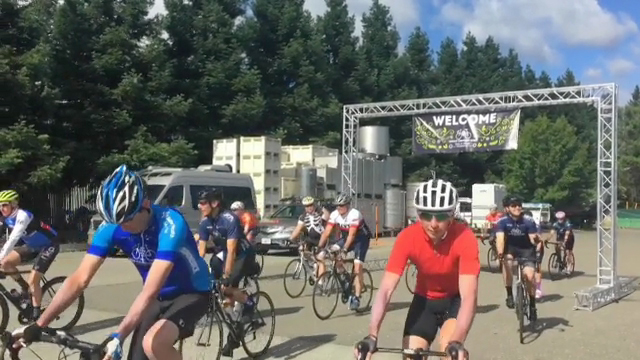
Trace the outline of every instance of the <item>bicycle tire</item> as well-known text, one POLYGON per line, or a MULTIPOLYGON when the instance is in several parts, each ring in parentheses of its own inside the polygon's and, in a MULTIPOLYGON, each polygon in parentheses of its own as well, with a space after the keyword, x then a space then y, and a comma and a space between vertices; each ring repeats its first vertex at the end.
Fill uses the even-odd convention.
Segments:
POLYGON ((258 277, 262 274, 264 266, 264 255, 256 253, 256 261, 258 262, 259 266, 259 270, 257 274, 255 275, 258 277))
POLYGON ((548 266, 549 278, 553 281, 554 281, 559 278, 559 277, 561 270, 559 266, 557 253, 553 252, 550 256, 548 262, 548 266))
POLYGON ((565 259, 565 267, 568 271, 568 276, 572 276, 575 270, 575 255, 572 253, 567 255, 565 259), (571 265, 572 263, 571 267, 569 266, 570 262, 569 263, 569 258, 570 256, 572 260, 571 265))
POLYGON ((499 267, 495 262, 496 262, 497 258, 497 253, 494 247, 490 246, 487 252, 487 264, 490 271, 490 272, 494 273, 498 271, 499 267))
POLYGON ((519 327, 519 340, 522 345, 524 342, 524 306, 525 308, 524 299, 524 291, 523 286, 521 283, 517 285, 516 292, 516 313, 518 321, 519 327))
POLYGON ((267 293, 260 291, 256 296, 256 307, 258 303, 263 304, 265 300, 269 305, 270 311, 271 329, 269 333, 269 338, 267 342, 264 347, 260 351, 256 352, 249 350, 246 341, 246 334, 242 336, 241 344, 243 348, 247 355, 251 358, 256 358, 261 356, 265 354, 269 349, 272 341, 275 334, 275 330, 276 318, 275 309, 273 301, 267 293))
MULTIPOLYGON (((361 301, 359 308, 354 311, 359 313, 369 311, 373 297, 373 279, 371 274, 368 269, 363 268, 363 281, 364 289, 362 289, 360 299, 362 300, 362 294, 368 294, 368 299, 366 302, 366 304, 361 301)), ((355 275, 351 279, 353 289, 353 293, 355 293, 355 287, 353 287, 353 284, 355 280, 355 275)))
POLYGON ((4 332, 7 328, 9 320, 10 312, 6 298, 4 296, 0 295, 0 317, 1 315, 0 322, 0 333, 4 332))
MULTIPOLYGON (((67 331, 71 329, 75 326, 82 316, 85 304, 85 299, 83 291, 77 298, 78 305, 75 313, 73 318, 69 322, 63 326, 57 327, 49 325, 50 328, 54 330, 62 330, 67 331)), ((48 280, 42 287, 42 293, 45 294, 48 289, 52 287, 58 283, 62 284, 66 280, 66 276, 59 276, 48 280)), ((69 308, 66 309, 69 310, 69 308)))
POLYGON ((411 263, 410 262, 407 266, 405 276, 405 281, 408 291, 412 294, 414 294, 415 284, 417 281, 416 276, 417 278, 417 269, 415 265, 411 263), (414 282, 413 286, 409 283, 414 279, 416 279, 412 282, 414 282))
POLYGON ((290 261, 285 268, 283 280, 283 284, 285 292, 292 299, 300 297, 304 291, 306 287, 308 276, 307 271, 300 258, 298 258, 290 261), (302 282, 302 286, 299 292, 295 292, 291 291, 287 285, 287 279, 292 278, 290 279, 295 281, 296 274, 297 272, 299 277, 297 280, 302 282), (290 277, 289 275, 289 270, 291 266, 294 266, 292 272, 290 277))
POLYGON ((332 271, 327 271, 319 277, 314 286, 312 298, 312 306, 314 313, 318 319, 322 320, 326 320, 332 316, 335 311, 337 307, 339 297, 343 291, 340 286, 340 283, 337 278, 332 271), (335 293, 333 305, 331 311, 326 315, 320 315, 316 305, 316 297, 323 290, 321 286, 323 287, 328 286, 335 287, 335 293))
MULTIPOLYGON (((207 316, 207 324, 203 327, 201 332, 196 341, 196 346, 202 346, 206 348, 211 347, 213 344, 210 343, 211 336, 214 331, 214 323, 218 330, 219 339, 217 346, 217 355, 212 359, 220 360, 222 356, 222 351, 224 343, 224 333, 223 322, 219 315, 215 310, 215 305, 212 303, 210 306, 209 310, 205 316, 207 316), (203 336, 207 330, 208 328, 208 338, 205 343, 201 342, 203 336)), ((194 334, 189 338, 181 340, 180 352, 182 355, 182 349, 184 342, 190 339, 196 339, 196 333, 198 329, 198 325, 196 323, 196 327, 194 330, 194 334)), ((215 299, 211 300, 215 302, 215 299)))

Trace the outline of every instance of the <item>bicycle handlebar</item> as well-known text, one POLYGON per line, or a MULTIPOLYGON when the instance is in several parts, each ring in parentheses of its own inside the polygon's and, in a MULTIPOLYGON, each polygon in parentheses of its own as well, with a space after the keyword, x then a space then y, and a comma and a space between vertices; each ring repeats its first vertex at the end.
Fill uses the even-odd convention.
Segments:
MULTIPOLYGON (((445 352, 427 350, 419 349, 421 348, 415 349, 387 348, 376 348, 374 352, 388 353, 397 354, 401 354, 410 358, 413 357, 423 357, 428 356, 448 358, 450 356, 445 352)), ((364 342, 357 343, 357 349, 360 354, 359 360, 365 360, 367 355, 370 351, 368 344, 364 342)), ((457 354, 455 354, 454 358, 457 358, 457 354)))
MULTIPOLYGON (((35 342, 48 343, 59 345, 71 350, 78 350, 82 353, 89 356, 87 359, 102 359, 105 355, 104 348, 110 339, 108 338, 100 344, 92 343, 80 340, 65 331, 55 330, 47 328, 43 328, 40 339, 35 342)), ((19 353, 22 348, 13 348, 14 340, 15 340, 10 332, 4 332, 2 335, 2 343, 0 346, 0 359, 4 359, 5 350, 9 351, 11 360, 20 360, 19 353)))
POLYGON ((544 245, 548 250, 548 246, 546 245, 550 244, 560 246, 564 246, 564 243, 555 241, 552 241, 547 239, 545 240, 544 241, 544 245))

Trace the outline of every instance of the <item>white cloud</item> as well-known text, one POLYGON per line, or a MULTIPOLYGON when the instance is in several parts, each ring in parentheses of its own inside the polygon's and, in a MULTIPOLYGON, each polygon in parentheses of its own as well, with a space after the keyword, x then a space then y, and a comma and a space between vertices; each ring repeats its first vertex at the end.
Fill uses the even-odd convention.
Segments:
POLYGON ((573 0, 569 1, 547 0, 450 0, 441 7, 441 19, 462 28, 463 33, 470 32, 480 38, 485 38, 490 35, 503 44, 514 48, 523 55, 546 61, 553 61, 559 58, 557 45, 604 47, 614 46, 639 32, 637 24, 626 14, 614 14, 600 6, 596 0, 573 0))
POLYGON ((639 43, 633 44, 631 45, 631 49, 634 55, 639 56, 640 56, 640 41, 639 43))
MULTIPOLYGON (((380 0, 381 3, 389 7, 395 23, 398 28, 407 30, 419 25, 421 21, 420 9, 420 5, 421 0, 380 0)), ((362 14, 368 11, 372 3, 372 0, 347 0, 349 11, 356 19, 356 34, 359 35, 362 30, 362 24, 361 22, 362 14)), ((326 11, 326 7, 325 0, 305 0, 305 8, 311 12, 314 16, 321 15, 326 11)))
POLYGON ((602 73, 602 69, 598 68, 589 68, 585 71, 585 75, 590 78, 593 79, 597 79, 601 78, 603 71, 602 73))
POLYGON ((616 58, 607 62, 607 67, 610 73, 614 76, 624 76, 629 74, 636 69, 636 65, 632 62, 626 59, 622 58, 616 58))

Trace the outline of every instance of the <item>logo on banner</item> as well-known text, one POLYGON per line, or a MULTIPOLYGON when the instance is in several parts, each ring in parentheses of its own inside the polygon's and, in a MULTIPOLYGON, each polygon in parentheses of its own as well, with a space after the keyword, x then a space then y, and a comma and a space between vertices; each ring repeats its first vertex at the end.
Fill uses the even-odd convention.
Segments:
POLYGON ((519 123, 520 110, 508 111, 484 113, 476 113, 428 114, 414 117, 414 136, 413 143, 414 153, 450 153, 484 151, 516 149, 519 123))

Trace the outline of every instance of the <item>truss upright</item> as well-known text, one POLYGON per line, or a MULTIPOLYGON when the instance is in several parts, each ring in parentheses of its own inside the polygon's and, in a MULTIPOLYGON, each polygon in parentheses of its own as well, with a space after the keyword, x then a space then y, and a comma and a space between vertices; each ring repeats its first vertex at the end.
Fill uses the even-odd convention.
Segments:
POLYGON ((342 191, 351 193, 357 206, 357 187, 358 170, 356 164, 358 144, 357 133, 361 121, 372 118, 399 116, 410 116, 436 112, 447 112, 483 110, 498 111, 518 108, 569 104, 589 104, 596 107, 598 116, 597 179, 597 238, 598 246, 596 282, 594 286, 575 292, 575 309, 595 310, 631 293, 633 289, 630 279, 619 277, 617 273, 617 249, 616 245, 617 219, 617 108, 618 85, 614 83, 508 92, 388 102, 347 105, 343 106, 342 191))

